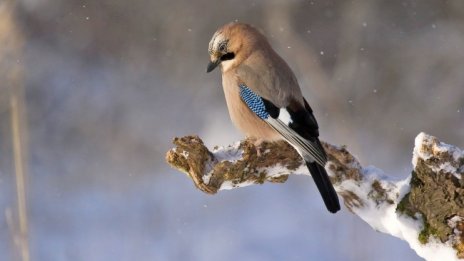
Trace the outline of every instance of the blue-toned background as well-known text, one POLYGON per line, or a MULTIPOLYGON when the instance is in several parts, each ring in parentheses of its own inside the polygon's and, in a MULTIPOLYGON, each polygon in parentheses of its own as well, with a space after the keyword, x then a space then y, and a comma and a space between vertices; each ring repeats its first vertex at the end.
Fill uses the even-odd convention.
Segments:
MULTIPOLYGON (((28 231, 31 260, 410 260, 420 260, 406 243, 375 231, 344 209, 340 214, 332 215, 326 211, 311 179, 307 177, 291 177, 286 184, 269 184, 222 192, 214 196, 205 195, 194 187, 190 179, 165 165, 164 156, 175 136, 199 134, 209 146, 226 145, 241 138, 230 122, 223 95, 219 72, 205 73, 208 60, 207 45, 217 27, 234 20, 251 23, 262 29, 274 47, 294 70, 320 124, 321 138, 334 144, 345 144, 366 165, 375 165, 390 175, 402 178, 409 175, 414 138, 420 131, 425 131, 449 143, 464 147, 464 5, 461 0, 439 1, 333 1, 269 1, 105 0, 99 1, 17 0, 13 14, 23 45, 17 47, 24 91, 26 147, 28 231)), ((7 211, 16 212, 16 187, 12 156, 9 106, 5 97, 0 109, 0 260, 14 260, 19 257, 7 211)))

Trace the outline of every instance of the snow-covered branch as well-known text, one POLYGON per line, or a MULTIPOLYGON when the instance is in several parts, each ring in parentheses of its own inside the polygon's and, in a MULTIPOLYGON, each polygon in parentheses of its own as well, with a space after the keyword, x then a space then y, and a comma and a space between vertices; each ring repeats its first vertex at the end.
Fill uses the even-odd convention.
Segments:
MULTIPOLYGON (((326 168, 337 192, 342 197, 346 208, 362 219, 375 229, 407 241, 417 254, 427 260, 456 260, 464 257, 464 182, 463 176, 464 168, 464 152, 457 148, 440 142, 434 137, 421 133, 416 137, 413 160, 414 168, 410 177, 403 180, 397 180, 384 175, 382 171, 374 167, 363 167, 345 148, 323 143, 329 159, 326 168)), ((254 140, 244 140, 227 147, 216 147, 212 152, 207 149, 200 138, 196 136, 188 136, 174 139, 175 147, 167 153, 166 160, 173 167, 187 174, 198 188, 206 193, 213 194, 220 190, 237 188, 255 184, 261 184, 266 181, 284 183, 290 174, 310 175, 305 165, 295 150, 284 141, 271 143, 263 142, 256 146, 254 140)))

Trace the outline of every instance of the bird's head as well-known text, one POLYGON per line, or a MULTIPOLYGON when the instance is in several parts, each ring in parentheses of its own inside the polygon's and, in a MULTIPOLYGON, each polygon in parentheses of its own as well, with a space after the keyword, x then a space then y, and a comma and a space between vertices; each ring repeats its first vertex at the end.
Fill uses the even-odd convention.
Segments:
POLYGON ((214 34, 209 44, 208 51, 210 55, 210 61, 207 67, 207 72, 214 70, 220 63, 224 72, 238 65, 247 58, 258 45, 261 42, 267 43, 263 35, 250 25, 241 23, 234 22, 225 25, 218 29, 214 34))

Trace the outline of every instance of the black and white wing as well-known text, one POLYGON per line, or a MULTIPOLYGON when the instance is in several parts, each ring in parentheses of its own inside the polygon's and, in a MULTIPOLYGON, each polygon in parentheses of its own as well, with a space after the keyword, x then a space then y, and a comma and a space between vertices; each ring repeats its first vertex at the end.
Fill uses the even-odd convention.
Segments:
POLYGON ((314 161, 324 167, 327 160, 325 152, 318 139, 318 126, 311 109, 305 100, 305 108, 292 107, 280 108, 277 107, 269 101, 261 97, 245 85, 240 83, 240 95, 242 99, 255 114, 267 123, 287 140, 291 145, 295 147, 305 160, 312 162, 314 161))
POLYGON ((261 97, 243 83, 239 85, 241 97, 250 110, 254 112, 257 116, 266 122, 294 147, 304 159, 328 210, 333 213, 337 212, 340 208, 338 197, 324 167, 327 161, 327 156, 318 138, 319 134, 317 122, 313 115, 312 110, 306 101, 304 101, 304 107, 297 102, 291 103, 286 107, 279 108, 269 101, 261 97))

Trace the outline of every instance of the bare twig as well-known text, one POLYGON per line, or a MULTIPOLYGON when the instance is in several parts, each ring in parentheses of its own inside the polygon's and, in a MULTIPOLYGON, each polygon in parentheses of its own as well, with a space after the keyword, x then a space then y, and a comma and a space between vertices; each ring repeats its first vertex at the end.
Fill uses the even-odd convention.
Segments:
POLYGON ((7 109, 10 111, 12 142, 12 147, 14 163, 14 168, 16 180, 17 204, 17 216, 18 220, 17 225, 13 220, 14 216, 9 209, 5 211, 8 223, 13 234, 13 242, 18 249, 20 260, 26 261, 30 260, 28 238, 28 229, 26 183, 26 147, 27 143, 25 140, 25 108, 23 98, 22 74, 21 59, 22 37, 15 20, 15 1, 9 0, 0 3, 0 46, 3 46, 0 50, 0 78, 3 84, 0 88, 6 88, 0 93, 8 95, 0 96, 0 98, 10 105, 7 109), (7 98, 10 102, 6 102, 7 98))

